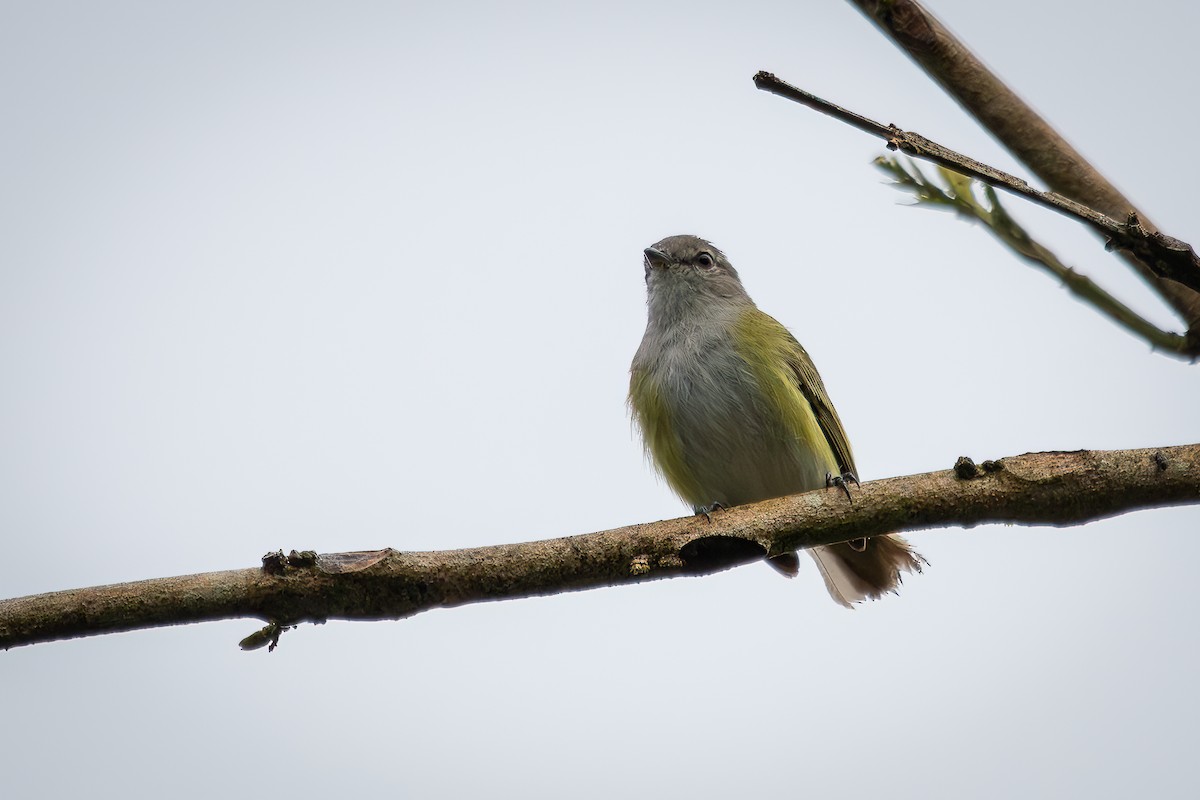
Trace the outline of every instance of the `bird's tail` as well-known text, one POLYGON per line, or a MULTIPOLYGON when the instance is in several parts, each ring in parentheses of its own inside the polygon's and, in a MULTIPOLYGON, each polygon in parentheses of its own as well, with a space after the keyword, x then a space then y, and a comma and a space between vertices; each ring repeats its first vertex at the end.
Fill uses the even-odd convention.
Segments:
POLYGON ((927 561, 910 547, 907 541, 896 535, 883 535, 809 550, 817 564, 830 594, 838 603, 849 608, 855 603, 867 599, 876 599, 888 592, 895 592, 901 582, 901 572, 920 572, 927 561))

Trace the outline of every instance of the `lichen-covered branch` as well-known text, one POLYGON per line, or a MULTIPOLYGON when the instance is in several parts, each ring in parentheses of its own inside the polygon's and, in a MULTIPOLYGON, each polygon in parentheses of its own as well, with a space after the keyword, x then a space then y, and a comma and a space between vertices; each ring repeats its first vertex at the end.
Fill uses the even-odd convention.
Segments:
POLYGON ((982 222, 992 234, 1020 258, 1045 270, 1058 278, 1071 293, 1132 334, 1141 338, 1159 352, 1190 360, 1200 357, 1200 351, 1183 335, 1162 330, 1106 291, 1085 275, 1066 265, 1050 250, 1038 242, 1007 212, 993 189, 943 167, 936 167, 940 179, 945 182, 945 188, 928 179, 915 163, 901 157, 881 157, 876 159, 875 164, 894 179, 898 188, 912 192, 919 203, 930 207, 954 210, 959 216, 982 222))
POLYGON ((269 555, 261 567, 64 591, 0 601, 0 648, 106 633, 193 622, 246 617, 269 621, 269 627, 243 645, 273 644, 281 627, 307 621, 400 619, 434 608, 558 593, 688 575, 708 574, 779 553, 888 532, 998 522, 1061 526, 1077 524, 1138 509, 1200 502, 1200 444, 1148 449, 1035 453, 976 463, 961 458, 955 469, 864 483, 849 503, 841 492, 821 490, 713 513, 712 518, 688 517, 551 540, 450 551, 406 552, 391 549, 356 553, 269 555))

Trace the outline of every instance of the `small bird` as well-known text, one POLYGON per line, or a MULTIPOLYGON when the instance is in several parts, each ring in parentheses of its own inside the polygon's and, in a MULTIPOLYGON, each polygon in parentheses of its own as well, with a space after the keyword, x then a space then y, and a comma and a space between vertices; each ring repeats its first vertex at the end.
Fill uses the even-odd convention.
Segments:
MULTIPOLYGON (((849 493, 846 482, 857 482, 850 445, 822 381, 807 352, 783 325, 757 308, 725 254, 705 240, 689 235, 670 236, 644 250, 649 313, 646 331, 631 365, 629 404, 653 463, 673 490, 699 514, 836 484, 849 493)), ((902 571, 919 572, 925 560, 897 535, 883 535, 810 550, 833 599, 845 606, 896 590, 902 571)), ((792 577, 800 567, 795 552, 771 558, 768 563, 792 577)))

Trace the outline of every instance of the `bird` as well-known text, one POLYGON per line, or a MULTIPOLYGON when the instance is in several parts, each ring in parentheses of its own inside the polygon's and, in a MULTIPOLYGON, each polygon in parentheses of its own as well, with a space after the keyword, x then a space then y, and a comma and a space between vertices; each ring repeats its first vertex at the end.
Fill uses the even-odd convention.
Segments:
MULTIPOLYGON (((812 359, 788 329, 756 306, 727 256, 710 242, 693 235, 670 236, 643 250, 648 312, 645 333, 630 367, 629 407, 651 461, 673 491, 699 514, 833 485, 839 486, 849 495, 849 483, 858 483, 850 443, 812 359)), ((903 572, 919 572, 927 562, 902 537, 890 534, 809 549, 832 599, 845 607, 897 591, 903 572)), ((795 552, 768 558, 768 563, 789 577, 796 575, 800 564, 795 552)))

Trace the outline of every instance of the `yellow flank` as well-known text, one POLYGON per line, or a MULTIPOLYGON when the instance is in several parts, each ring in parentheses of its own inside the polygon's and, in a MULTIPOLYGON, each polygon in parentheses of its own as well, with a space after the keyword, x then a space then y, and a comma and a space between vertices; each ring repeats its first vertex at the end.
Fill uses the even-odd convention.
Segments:
POLYGON ((818 421, 813 408, 799 386, 800 378, 794 365, 808 361, 807 355, 786 328, 771 316, 752 306, 744 311, 735 324, 733 337, 736 350, 749 367, 761 390, 770 397, 766 407, 777 411, 781 416, 781 429, 791 432, 800 447, 806 449, 826 464, 829 474, 840 474, 835 454, 818 421))
POLYGON ((704 499, 704 492, 683 458, 683 445, 674 427, 670 408, 664 401, 657 385, 645 371, 635 370, 631 373, 630 394, 630 405, 634 417, 642 432, 645 448, 659 472, 678 495, 693 505, 703 505, 712 501, 704 499))
MULTIPOLYGON (((795 449, 786 463, 798 465, 808 463, 814 466, 797 473, 793 491, 815 488, 803 474, 839 474, 838 460, 819 423, 814 409, 801 389, 798 365, 808 363, 808 358, 798 343, 782 325, 756 308, 750 307, 739 317, 732 330, 734 350, 744 366, 744 374, 758 386, 749 390, 742 401, 748 414, 769 409, 775 418, 770 421, 770 428, 789 441, 795 449)), ((707 505, 715 499, 714 486, 705 483, 704 472, 688 461, 688 454, 670 403, 665 400, 660 387, 648 371, 633 369, 631 376, 629 400, 633 416, 642 432, 646 449, 657 469, 674 491, 693 506, 707 505)), ((765 469, 768 463, 779 464, 778 439, 757 442, 742 440, 742 445, 762 453, 765 469)))

